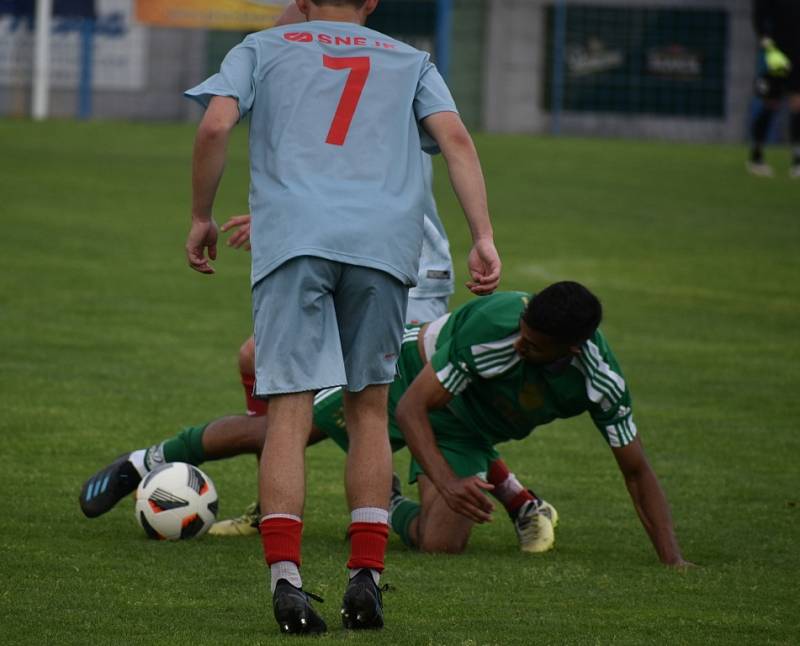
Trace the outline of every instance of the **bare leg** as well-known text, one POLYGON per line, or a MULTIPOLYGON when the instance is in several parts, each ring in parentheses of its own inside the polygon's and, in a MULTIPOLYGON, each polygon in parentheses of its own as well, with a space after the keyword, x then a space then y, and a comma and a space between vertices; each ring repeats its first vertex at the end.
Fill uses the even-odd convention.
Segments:
POLYGON ((306 446, 312 429, 312 411, 314 391, 273 396, 270 399, 270 422, 267 426, 264 448, 260 463, 259 491, 262 511, 266 514, 275 513, 291 514, 299 517, 303 514, 305 491, 304 456, 306 446))
POLYGON ((345 419, 349 438, 349 448, 347 456, 345 481, 348 503, 351 510, 366 507, 388 509, 392 474, 391 449, 387 432, 388 424, 387 404, 388 394, 388 385, 372 385, 357 393, 344 392, 345 419))
POLYGON ((244 374, 255 375, 255 346, 254 337, 251 335, 240 347, 238 358, 240 373, 244 374))
POLYGON ((419 475, 418 481, 421 509, 420 514, 411 522, 410 533, 412 539, 420 551, 432 553, 462 553, 466 548, 474 522, 451 510, 430 480, 425 475, 419 475))
POLYGON ((251 454, 260 455, 263 446, 267 423, 265 417, 255 417, 243 415, 238 415, 217 419, 208 424, 202 438, 203 449, 208 459, 220 459, 243 454, 251 454))
MULTIPOLYGON (((217 419, 208 424, 202 438, 203 449, 207 460, 216 460, 246 454, 253 454, 260 457, 268 424, 270 419, 269 415, 257 417, 244 415, 229 416, 217 419)), ((313 427, 307 443, 308 447, 327 438, 317 427, 313 427)))

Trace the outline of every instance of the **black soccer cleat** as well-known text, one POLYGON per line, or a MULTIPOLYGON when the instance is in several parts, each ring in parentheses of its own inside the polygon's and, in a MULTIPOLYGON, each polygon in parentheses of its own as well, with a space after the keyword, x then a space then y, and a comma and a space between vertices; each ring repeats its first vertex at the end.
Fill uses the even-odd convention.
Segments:
POLYGON ((83 485, 79 499, 81 509, 85 516, 92 518, 102 515, 114 507, 117 502, 135 490, 142 478, 128 459, 131 453, 125 453, 91 477, 83 485))
POLYGON ((327 627, 324 621, 316 612, 310 604, 309 596, 322 603, 322 599, 295 587, 285 579, 279 579, 273 594, 273 609, 275 618, 282 633, 291 634, 318 634, 326 632, 327 627))
POLYGON ((344 595, 341 612, 343 626, 347 629, 380 629, 384 627, 383 608, 381 588, 375 584, 370 570, 365 568, 351 578, 344 595))

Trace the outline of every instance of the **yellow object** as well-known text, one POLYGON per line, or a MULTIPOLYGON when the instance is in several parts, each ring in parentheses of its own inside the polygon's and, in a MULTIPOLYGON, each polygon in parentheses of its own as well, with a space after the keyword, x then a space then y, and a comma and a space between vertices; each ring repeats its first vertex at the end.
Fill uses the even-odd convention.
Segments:
POLYGON ((791 70, 792 65, 788 57, 779 49, 775 45, 771 38, 765 38, 762 42, 762 46, 764 50, 766 66, 769 73, 774 76, 787 76, 791 70))
POLYGON ((156 26, 248 31, 262 30, 273 25, 286 6, 285 1, 255 0, 136 0, 136 17, 139 22, 156 26))

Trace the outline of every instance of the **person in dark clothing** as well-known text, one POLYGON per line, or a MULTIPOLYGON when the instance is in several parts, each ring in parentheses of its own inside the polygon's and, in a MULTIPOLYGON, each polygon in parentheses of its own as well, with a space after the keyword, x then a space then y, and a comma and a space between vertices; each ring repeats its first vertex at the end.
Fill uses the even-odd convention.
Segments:
POLYGON ((800 179, 800 0, 753 0, 753 23, 763 55, 763 70, 756 81, 756 94, 761 100, 761 105, 751 125, 752 146, 747 166, 749 172, 755 176, 772 177, 773 171, 764 158, 763 148, 770 128, 783 100, 787 97, 790 114, 790 141, 792 158, 789 174, 793 179, 800 179))

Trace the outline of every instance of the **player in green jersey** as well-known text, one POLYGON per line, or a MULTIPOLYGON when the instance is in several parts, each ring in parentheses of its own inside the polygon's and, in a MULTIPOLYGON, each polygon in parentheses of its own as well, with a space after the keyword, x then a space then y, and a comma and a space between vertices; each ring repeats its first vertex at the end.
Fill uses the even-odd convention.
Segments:
MULTIPOLYGON (((553 284, 532 297, 522 292, 504 292, 472 301, 429 324, 407 327, 398 364, 398 376, 391 387, 389 399, 390 439, 394 451, 407 445, 413 454, 410 479, 419 484, 420 504, 403 497, 395 485, 391 509, 391 525, 405 543, 428 552, 461 552, 466 547, 472 525, 489 520, 494 507, 485 492, 504 495, 485 480, 487 471, 497 455, 493 445, 506 440, 523 439, 539 425, 587 412, 613 452, 639 516, 662 562, 674 566, 686 566, 675 536, 666 498, 645 456, 632 415, 630 392, 615 358, 598 327, 601 316, 600 302, 584 287, 571 281, 553 284)), ((111 474, 110 486, 93 501, 105 512, 132 489, 148 470, 167 460, 193 463, 261 451, 265 428, 255 419, 237 415, 185 430, 177 436, 148 449, 126 454, 87 481, 83 490, 111 474)), ((320 390, 314 402, 314 426, 309 445, 328 437, 347 448, 340 388, 320 390)), ((553 507, 534 497, 531 517, 544 534, 551 532, 557 516, 553 507)))

